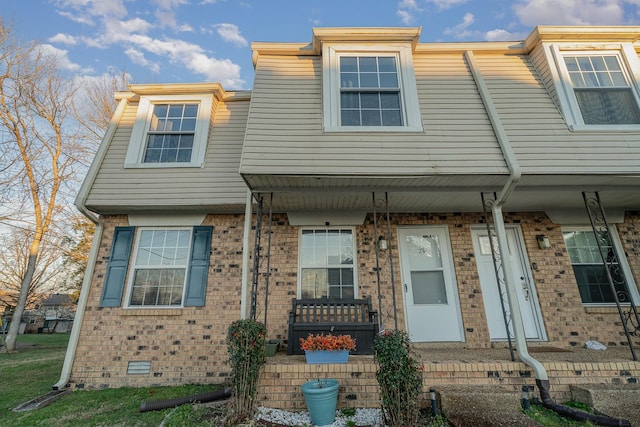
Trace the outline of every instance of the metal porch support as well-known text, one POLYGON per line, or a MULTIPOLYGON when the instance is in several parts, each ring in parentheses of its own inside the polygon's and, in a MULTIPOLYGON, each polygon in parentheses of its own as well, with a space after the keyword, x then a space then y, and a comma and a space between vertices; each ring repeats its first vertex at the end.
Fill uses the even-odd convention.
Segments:
POLYGON ((585 205, 596 240, 600 254, 621 321, 628 344, 634 361, 638 360, 633 344, 632 336, 640 336, 640 318, 632 296, 629 291, 628 283, 625 278, 624 272, 620 266, 619 259, 612 241, 609 227, 603 207, 598 192, 582 192, 585 205), (625 300, 625 307, 622 306, 621 299, 625 300), (603 246, 608 243, 611 250, 603 246), (616 285, 625 290, 622 291, 616 288, 616 285), (627 302, 629 305, 628 310, 626 306, 627 302))
POLYGON ((270 193, 269 204, 267 214, 267 239, 266 254, 263 256, 262 237, 264 224, 265 209, 264 205, 265 199, 262 194, 255 195, 257 203, 254 241, 252 279, 251 294, 250 319, 257 320, 257 304, 259 292, 259 284, 261 275, 260 271, 262 262, 266 260, 266 271, 262 276, 264 279, 264 324, 267 325, 268 304, 270 273, 271 275, 270 262, 271 240, 273 215, 272 211, 273 193, 270 193))
POLYGON ((379 330, 384 330, 384 325, 382 303, 382 290, 380 269, 381 251, 379 244, 379 238, 384 238, 387 243, 387 253, 390 278, 391 284, 392 300, 394 323, 394 329, 398 329, 396 294, 395 285, 395 276, 393 264, 393 255, 391 241, 391 229, 389 208, 388 193, 384 192, 384 199, 376 199, 376 195, 374 191, 372 194, 374 233, 374 242, 376 261, 377 289, 378 291, 378 308, 379 330), (379 232, 380 222, 383 218, 386 222, 386 231, 379 232))
POLYGON ((507 304, 508 298, 506 291, 506 284, 504 278, 503 260, 498 242, 498 238, 496 234, 496 229, 492 213, 492 207, 496 200, 496 193, 481 193, 482 202, 485 218, 485 222, 489 239, 497 285, 500 297, 500 301, 507 337, 511 360, 515 362, 515 357, 513 345, 513 338, 511 332, 511 315, 507 304))

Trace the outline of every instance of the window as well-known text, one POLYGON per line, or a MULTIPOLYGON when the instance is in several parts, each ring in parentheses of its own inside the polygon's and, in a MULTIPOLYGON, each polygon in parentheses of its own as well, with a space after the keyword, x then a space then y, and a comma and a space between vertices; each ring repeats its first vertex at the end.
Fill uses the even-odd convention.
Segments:
MULTIPOLYGON (((584 229, 563 230, 563 234, 583 304, 608 304, 615 303, 615 298, 608 280, 606 269, 603 264, 595 234, 592 230, 584 229)), ((631 297, 628 288, 624 282, 623 277, 630 277, 624 265, 616 263, 611 270, 617 296, 620 302, 629 302, 631 297)), ((607 260, 611 261, 615 258, 613 253, 622 253, 611 240, 600 242, 607 260)), ((624 264, 625 259, 617 259, 624 264)))
POLYGON ((396 58, 392 56, 348 56, 340 57, 340 90, 341 126, 402 126, 403 122, 400 105, 400 91, 396 58))
POLYGON ((621 67, 617 55, 582 55, 580 56, 565 56, 564 60, 582 117, 585 124, 640 124, 640 112, 633 91, 630 86, 621 67))
POLYGON ((198 108, 198 104, 155 104, 152 109, 152 119, 147 134, 147 141, 143 159, 143 163, 181 163, 190 162, 192 153, 198 108))
POLYGON ((126 304, 127 308, 160 307, 204 306, 205 302, 208 274, 211 252, 211 240, 213 227, 207 226, 160 228, 138 228, 130 227, 116 227, 113 232, 113 239, 99 307, 121 307, 125 282, 129 282, 129 290, 126 304), (134 236, 138 239, 132 252, 134 236))
POLYGON ((128 306, 181 306, 183 297, 191 242, 191 229, 176 229, 162 230, 139 230, 132 270, 131 288, 128 306))
POLYGON ((140 98, 137 114, 125 160, 125 167, 198 167, 202 166, 207 143, 212 106, 212 96, 186 95, 169 95, 165 96, 144 96, 140 98))
POLYGON ((352 229, 304 229, 301 233, 300 256, 300 276, 301 298, 355 298, 354 246, 352 229))
POLYGON ((323 48, 323 114, 325 131, 422 131, 422 126, 413 67, 411 48, 406 46, 371 46, 350 48, 328 45, 323 48))
POLYGON ((606 50, 601 46, 585 45, 583 50, 576 50, 576 44, 557 43, 544 46, 551 64, 555 63, 555 67, 551 67, 551 73, 557 84, 558 103, 571 130, 605 131, 618 130, 637 131, 640 127, 640 107, 638 93, 638 84, 634 78, 640 70, 640 63, 632 45, 627 43, 607 46, 606 50))

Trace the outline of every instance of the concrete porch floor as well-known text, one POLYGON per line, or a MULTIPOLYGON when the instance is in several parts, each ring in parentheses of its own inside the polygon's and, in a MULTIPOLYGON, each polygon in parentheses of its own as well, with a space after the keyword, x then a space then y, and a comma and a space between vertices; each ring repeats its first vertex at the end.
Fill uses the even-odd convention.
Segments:
MULTIPOLYGON (((376 367, 372 356, 350 356, 348 364, 312 365, 306 363, 304 356, 289 356, 281 350, 276 356, 267 358, 267 363, 262 373, 258 390, 259 405, 290 410, 302 410, 306 408, 300 386, 305 382, 320 378, 337 378, 340 383, 338 407, 380 407, 380 399, 375 375, 376 367)), ((449 386, 498 386, 502 389, 518 394, 524 384, 533 389, 533 395, 538 396, 535 386, 535 376, 530 367, 519 361, 516 354, 516 361, 510 361, 510 353, 505 344, 497 344, 496 348, 468 349, 457 345, 417 344, 413 347, 424 366, 423 375, 423 401, 429 402, 428 390, 432 387, 437 389, 449 386)), ((626 347, 610 347, 606 350, 589 350, 585 348, 558 348, 548 343, 532 344, 528 349, 532 356, 542 362, 549 376, 552 397, 559 402, 571 400, 570 386, 578 384, 629 384, 638 383, 640 378, 640 362, 632 360, 631 351, 626 347)), ((636 354, 640 354, 640 349, 636 348, 636 354)))

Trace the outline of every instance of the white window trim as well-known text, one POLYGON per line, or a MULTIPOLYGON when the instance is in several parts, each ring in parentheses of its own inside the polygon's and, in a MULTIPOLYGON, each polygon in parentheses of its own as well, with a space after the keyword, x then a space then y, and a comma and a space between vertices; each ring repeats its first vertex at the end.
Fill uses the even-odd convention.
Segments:
POLYGON ((157 168, 202 167, 204 163, 213 103, 213 95, 161 95, 156 96, 141 96, 124 164, 124 168, 157 168), (146 146, 147 133, 151 122, 154 104, 161 103, 198 103, 199 105, 195 131, 191 162, 151 163, 143 163, 143 158, 146 146))
POLYGON ((173 309, 184 308, 186 286, 188 278, 188 274, 190 265, 193 236, 193 227, 136 227, 136 232, 134 244, 132 250, 127 281, 127 289, 124 307, 126 309, 146 310, 151 309, 173 309), (152 231, 157 230, 163 231, 170 230, 182 230, 190 232, 190 242, 189 249, 187 253, 187 263, 185 267, 185 279, 183 285, 183 290, 181 304, 179 305, 130 305, 130 300, 133 289, 133 283, 135 275, 137 256, 140 239, 143 231, 152 231))
POLYGON ((331 227, 321 227, 305 226, 299 228, 298 235, 298 265, 297 274, 298 278, 297 283, 297 298, 302 298, 302 271, 303 267, 302 258, 302 237, 303 231, 310 230, 350 230, 353 238, 353 265, 352 263, 354 278, 353 276, 354 284, 354 298, 358 298, 358 292, 359 288, 357 262, 357 249, 356 232, 355 227, 344 227, 339 226, 331 227))
MULTIPOLYGON (((631 299, 637 305, 640 300, 640 295, 632 274, 616 228, 614 225, 609 228, 611 242, 618 258, 618 263, 621 268, 624 275, 631 299)), ((561 226, 561 232, 582 231, 593 231, 593 228, 589 226, 561 226)), ((583 303, 581 304, 585 307, 615 307, 615 303, 583 303)), ((629 305, 629 303, 621 303, 621 305, 629 305)), ((573 265, 571 262, 573 272, 573 265)))
POLYGON ((340 44, 324 43, 323 49, 323 128, 325 132, 423 132, 422 119, 418 99, 411 47, 405 44, 366 45, 348 46, 340 44), (360 56, 373 54, 395 56, 398 60, 398 77, 400 85, 401 107, 404 122, 404 126, 340 126, 340 85, 339 56, 360 56))
POLYGON ((584 123, 571 81, 564 60, 564 55, 580 55, 584 54, 595 55, 613 55, 617 56, 640 109, 640 62, 631 43, 613 44, 604 45, 563 43, 543 44, 545 54, 547 58, 554 85, 557 91, 558 100, 561 111, 571 131, 579 132, 583 131, 592 132, 640 132, 640 125, 592 125, 584 123))

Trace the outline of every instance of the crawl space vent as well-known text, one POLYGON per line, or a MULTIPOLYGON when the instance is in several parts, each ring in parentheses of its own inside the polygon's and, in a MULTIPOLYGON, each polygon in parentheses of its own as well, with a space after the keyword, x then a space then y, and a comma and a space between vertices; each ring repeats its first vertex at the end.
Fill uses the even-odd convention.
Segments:
POLYGON ((127 369, 127 375, 137 375, 148 374, 150 373, 151 361, 129 361, 127 369))

